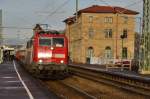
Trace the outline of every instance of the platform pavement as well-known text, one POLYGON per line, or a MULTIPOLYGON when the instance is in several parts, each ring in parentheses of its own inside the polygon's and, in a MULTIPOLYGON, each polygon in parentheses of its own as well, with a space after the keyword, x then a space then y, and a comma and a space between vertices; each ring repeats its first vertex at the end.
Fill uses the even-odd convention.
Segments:
POLYGON ((27 73, 15 62, 6 62, 2 64, 0 64, 0 99, 58 99, 58 98, 55 94, 51 93, 46 89, 42 87, 38 82, 37 84, 37 81, 27 73), (18 75, 17 73, 18 71, 18 75))
POLYGON ((94 64, 89 64, 75 63, 71 63, 68 65, 75 66, 85 68, 97 71, 104 71, 114 73, 114 74, 127 76, 130 77, 128 76, 132 77, 136 77, 148 80, 150 81, 150 75, 142 75, 135 71, 125 70, 127 69, 121 70, 120 68, 106 69, 106 66, 102 65, 94 64))

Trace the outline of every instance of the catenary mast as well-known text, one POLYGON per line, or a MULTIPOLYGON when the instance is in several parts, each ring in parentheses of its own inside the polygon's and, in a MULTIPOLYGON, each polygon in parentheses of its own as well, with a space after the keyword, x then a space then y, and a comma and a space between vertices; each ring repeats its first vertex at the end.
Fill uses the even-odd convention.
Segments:
POLYGON ((3 40, 2 35, 2 10, 0 8, 0 45, 1 45, 3 40))
POLYGON ((143 0, 143 30, 142 35, 141 50, 141 57, 140 72, 143 74, 150 74, 150 1, 148 0, 143 0))

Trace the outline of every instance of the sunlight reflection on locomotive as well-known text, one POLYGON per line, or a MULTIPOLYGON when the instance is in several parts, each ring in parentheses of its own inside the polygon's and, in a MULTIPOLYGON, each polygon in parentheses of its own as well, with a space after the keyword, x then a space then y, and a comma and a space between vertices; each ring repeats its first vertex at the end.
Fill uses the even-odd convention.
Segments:
POLYGON ((38 53, 38 58, 48 58, 52 57, 52 53, 38 53))

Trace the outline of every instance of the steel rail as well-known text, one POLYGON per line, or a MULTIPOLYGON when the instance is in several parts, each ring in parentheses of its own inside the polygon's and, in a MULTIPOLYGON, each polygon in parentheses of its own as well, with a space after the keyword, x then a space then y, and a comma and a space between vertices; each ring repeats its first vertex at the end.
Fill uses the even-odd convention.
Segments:
MULTIPOLYGON (((58 80, 57 82, 60 86, 60 84, 64 86, 62 87, 69 89, 71 93, 71 89, 74 93, 75 92, 84 97, 87 99, 96 99, 98 98, 94 96, 89 94, 89 93, 77 87, 70 84, 68 84, 62 81, 58 80)), ((40 83, 46 87, 47 89, 49 85, 50 86, 48 83, 49 81, 40 80, 40 83)), ((65 99, 67 98, 64 96, 62 97, 62 94, 60 97, 59 94, 56 93, 57 96, 61 98, 66 98, 65 99)), ((49 91, 52 91, 50 88, 49 91)), ((51 82, 51 81, 50 80, 50 82, 51 82)), ((68 92, 68 94, 69 94, 69 93, 68 92)))
POLYGON ((63 82, 64 81, 58 81, 66 87, 68 87, 68 88, 73 90, 81 94, 82 95, 86 96, 88 99, 97 99, 97 97, 96 97, 92 95, 91 95, 85 91, 77 87, 63 82))

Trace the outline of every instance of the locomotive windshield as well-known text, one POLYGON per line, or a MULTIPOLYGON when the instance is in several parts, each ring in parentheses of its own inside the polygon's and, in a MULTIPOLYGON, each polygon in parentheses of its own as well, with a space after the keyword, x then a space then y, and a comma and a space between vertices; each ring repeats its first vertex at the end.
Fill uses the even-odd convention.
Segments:
POLYGON ((60 47, 64 47, 64 38, 43 38, 45 37, 39 39, 39 45, 42 46, 51 46, 60 47))
POLYGON ((52 42, 51 44, 52 41, 51 38, 40 38, 39 41, 39 45, 42 46, 51 46, 52 42))
POLYGON ((53 46, 58 47, 63 47, 64 45, 64 38, 53 38, 53 46))

